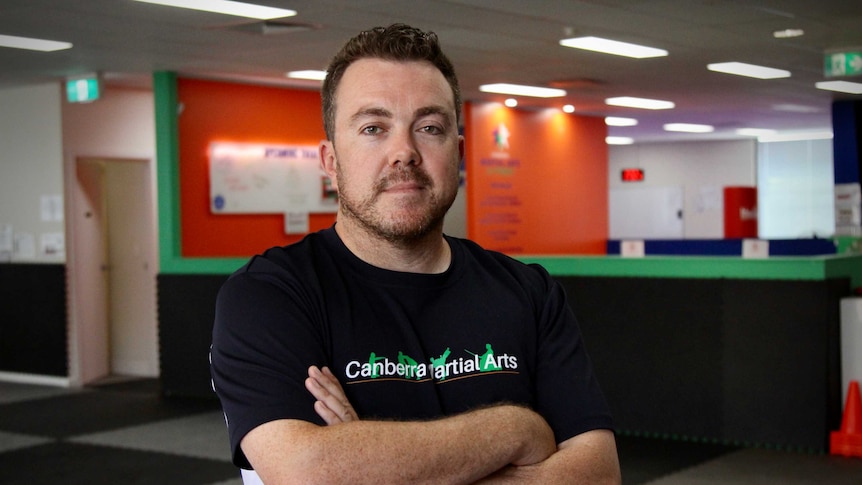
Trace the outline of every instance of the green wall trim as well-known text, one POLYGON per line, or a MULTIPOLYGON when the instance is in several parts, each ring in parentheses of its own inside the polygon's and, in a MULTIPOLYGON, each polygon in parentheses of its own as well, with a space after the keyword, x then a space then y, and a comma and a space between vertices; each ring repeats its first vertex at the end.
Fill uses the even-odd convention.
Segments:
POLYGON ((165 269, 166 265, 163 259, 162 264, 161 272, 163 274, 219 274, 228 275, 232 273, 248 262, 250 258, 175 258, 169 261, 168 270, 165 269))
POLYGON ((155 116, 158 200, 158 220, 160 267, 162 273, 176 273, 176 265, 181 263, 181 244, 179 192, 178 102, 176 73, 159 71, 153 74, 153 85, 155 116))
POLYGON ((761 259, 746 259, 735 257, 652 256, 640 258, 627 258, 616 256, 557 257, 549 256, 530 256, 517 258, 524 262, 541 264, 554 276, 608 276, 633 277, 702 278, 776 279, 793 280, 820 280, 831 278, 847 277, 851 279, 853 286, 862 286, 862 255, 831 255, 810 257, 777 257, 761 259))

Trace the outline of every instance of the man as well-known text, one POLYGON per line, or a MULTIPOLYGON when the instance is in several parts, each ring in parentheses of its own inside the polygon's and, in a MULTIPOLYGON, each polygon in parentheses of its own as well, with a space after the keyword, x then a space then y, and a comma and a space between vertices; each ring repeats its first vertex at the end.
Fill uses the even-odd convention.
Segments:
POLYGON ((211 356, 214 387, 224 407, 235 464, 254 469, 265 483, 619 483, 620 477, 611 420, 562 288, 539 266, 529 266, 442 233, 442 221, 458 190, 458 167, 465 141, 458 133, 460 94, 454 71, 433 35, 400 24, 363 32, 347 43, 332 61, 322 91, 326 140, 319 145, 322 165, 338 192, 339 204, 335 227, 308 236, 294 245, 272 249, 253 259, 228 280, 219 295, 211 356))

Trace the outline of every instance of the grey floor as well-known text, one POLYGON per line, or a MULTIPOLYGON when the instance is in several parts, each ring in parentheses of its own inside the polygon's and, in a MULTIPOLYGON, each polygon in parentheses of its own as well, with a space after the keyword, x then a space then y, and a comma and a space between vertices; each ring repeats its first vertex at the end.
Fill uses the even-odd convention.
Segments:
MULTIPOLYGON (((156 381, 113 382, 103 386, 74 390, 26 384, 0 382, 0 484, 47 484, 76 483, 98 484, 119 483, 206 485, 240 485, 238 471, 230 464, 223 418, 216 401, 172 399, 162 397, 156 381)), ((624 485, 799 484, 862 484, 862 459, 761 449, 734 448, 619 436, 619 446, 624 485)))

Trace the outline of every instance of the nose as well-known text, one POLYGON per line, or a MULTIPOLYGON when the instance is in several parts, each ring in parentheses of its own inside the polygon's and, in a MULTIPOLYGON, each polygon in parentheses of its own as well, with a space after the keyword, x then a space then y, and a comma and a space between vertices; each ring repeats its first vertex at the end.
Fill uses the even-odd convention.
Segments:
POLYGON ((398 130, 391 138, 392 143, 389 161, 390 165, 418 165, 422 163, 420 152, 417 145, 417 141, 414 136, 412 130, 398 130))

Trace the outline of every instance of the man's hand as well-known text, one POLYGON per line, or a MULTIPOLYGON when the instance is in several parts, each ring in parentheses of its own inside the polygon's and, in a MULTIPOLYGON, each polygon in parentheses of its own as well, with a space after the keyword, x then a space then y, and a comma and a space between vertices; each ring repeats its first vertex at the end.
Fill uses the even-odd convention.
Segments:
POLYGON ((359 420, 358 416, 350 403, 337 379, 327 366, 320 369, 316 366, 311 366, 308 371, 309 376, 305 382, 306 388, 317 400, 314 405, 315 412, 329 425, 344 423, 359 420))

